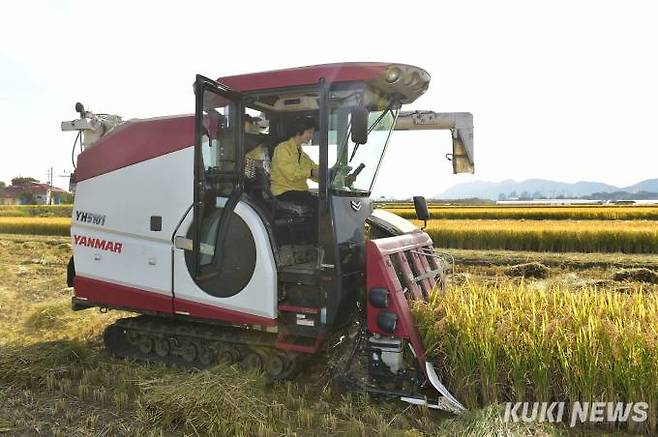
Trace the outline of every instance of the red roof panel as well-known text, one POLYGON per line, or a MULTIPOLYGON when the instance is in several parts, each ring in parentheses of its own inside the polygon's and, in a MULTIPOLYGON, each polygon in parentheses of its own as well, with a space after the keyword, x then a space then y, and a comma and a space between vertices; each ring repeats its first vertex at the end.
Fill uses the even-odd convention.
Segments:
POLYGON ((318 65, 270 71, 225 77, 220 77, 218 81, 237 91, 245 92, 275 88, 292 87, 317 84, 324 77, 329 83, 373 80, 383 73, 388 66, 401 64, 383 63, 351 62, 353 63, 339 63, 318 65))
POLYGON ((140 162, 170 153, 194 145, 194 115, 183 115, 148 119, 129 120, 102 138, 93 146, 80 153, 77 158, 76 181, 80 181, 140 162))

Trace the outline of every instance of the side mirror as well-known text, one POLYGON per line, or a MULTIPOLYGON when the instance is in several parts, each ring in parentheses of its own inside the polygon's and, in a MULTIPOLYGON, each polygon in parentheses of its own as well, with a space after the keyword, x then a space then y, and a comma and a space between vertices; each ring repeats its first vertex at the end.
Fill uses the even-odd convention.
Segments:
POLYGON ((368 124, 369 112, 364 106, 357 106, 352 108, 350 113, 351 123, 351 139, 354 144, 366 144, 368 136, 368 124))
POLYGON ((423 220, 425 223, 422 229, 425 229, 427 220, 430 219, 430 215, 427 204, 426 199, 422 196, 415 196, 413 197, 415 212, 416 212, 416 216, 418 220, 423 220))

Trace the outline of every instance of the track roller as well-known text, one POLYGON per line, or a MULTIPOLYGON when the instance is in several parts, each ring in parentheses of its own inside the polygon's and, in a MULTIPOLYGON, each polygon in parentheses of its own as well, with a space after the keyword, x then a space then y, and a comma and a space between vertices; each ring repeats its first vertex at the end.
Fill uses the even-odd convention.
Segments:
POLYGON ((224 364, 233 364, 237 362, 240 358, 240 354, 236 347, 230 344, 226 344, 216 343, 215 347, 217 351, 217 362, 224 364))
POLYGON ((298 363, 303 354, 292 352, 285 352, 274 348, 276 337, 271 334, 237 328, 175 320, 164 320, 146 316, 140 316, 132 318, 121 319, 106 328, 104 335, 105 346, 114 356, 152 362, 161 362, 168 365, 197 368, 208 368, 218 364, 238 364, 246 370, 263 373, 271 380, 280 380, 294 377, 299 367, 298 363))
POLYGON ((181 358, 186 362, 192 364, 197 360, 198 355, 198 349, 194 342, 193 342, 188 339, 183 339, 180 343, 178 352, 181 358))
POLYGON ((287 365, 285 357, 274 353, 267 357, 265 364, 265 371, 268 376, 275 379, 281 377, 285 373, 287 365))
POLYGON ((168 356, 171 350, 171 344, 167 338, 156 338, 154 346, 154 351, 157 356, 161 358, 164 358, 168 356))
POLYGON ((265 360, 261 354, 255 351, 249 351, 240 363, 241 367, 248 371, 261 372, 263 369, 265 360))

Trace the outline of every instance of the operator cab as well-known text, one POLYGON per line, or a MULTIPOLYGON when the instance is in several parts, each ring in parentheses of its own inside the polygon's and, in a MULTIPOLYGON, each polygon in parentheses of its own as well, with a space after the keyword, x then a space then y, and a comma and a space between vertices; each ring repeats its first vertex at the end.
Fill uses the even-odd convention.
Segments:
MULTIPOLYGON (((299 117, 300 111, 278 113, 267 106, 254 102, 251 107, 245 107, 243 141, 243 161, 244 174, 221 185, 209 186, 206 195, 213 192, 229 196, 238 183, 237 179, 242 178, 242 199, 257 208, 264 220, 271 228, 277 248, 286 251, 288 245, 301 246, 310 244, 317 239, 312 236, 317 230, 312 218, 317 215, 317 204, 314 211, 308 207, 297 203, 278 200, 271 191, 271 169, 274 152, 278 144, 289 139, 288 127, 295 117, 299 117)), ((223 164, 228 171, 237 165, 236 146, 230 119, 230 108, 207 108, 203 119, 202 146, 203 165, 206 176, 212 177, 213 173, 221 169, 223 164)), ((214 210, 214 194, 208 197, 207 210, 214 210)), ((305 115, 314 111, 303 111, 305 115)))
MULTIPOLYGON (((214 277, 213 281, 226 284, 221 278, 244 263, 230 261, 237 256, 225 241, 239 238, 240 219, 233 211, 239 201, 248 203, 258 211, 271 234, 279 278, 279 303, 316 308, 321 315, 309 334, 317 337, 317 330, 350 318, 350 311, 365 283, 365 222, 372 212, 370 195, 392 132, 396 127, 402 105, 413 102, 428 89, 430 75, 420 68, 401 64, 357 63, 323 65, 221 78, 217 82, 197 75, 196 88, 196 129, 194 225, 190 236, 195 245, 188 264, 201 288, 206 277, 214 277), (257 147, 266 150, 270 163, 276 146, 289 138, 288 126, 298 117, 313 117, 319 124, 311 144, 305 145, 304 150, 319 166, 319 183, 310 185, 310 191, 317 196, 317 212, 289 202, 280 202, 271 194, 267 158, 255 161, 247 155, 257 147), (244 128, 258 119, 257 133, 244 128), (203 254, 201 248, 210 246, 215 252, 211 255, 203 254)), ((467 153, 454 154, 455 162, 473 159, 467 153)))
MULTIPOLYGON (((385 148, 400 107, 402 95, 398 93, 386 96, 385 89, 359 81, 335 84, 330 89, 327 119, 327 163, 321 168, 325 176, 325 186, 322 191, 337 195, 352 197, 369 197, 385 148)), ((302 244, 316 239, 309 236, 309 232, 298 232, 314 214, 302 205, 277 200, 270 190, 270 172, 271 162, 276 146, 290 138, 289 126, 298 117, 309 117, 320 120, 320 88, 315 85, 310 87, 303 87, 261 92, 249 92, 244 111, 243 151, 245 176, 243 193, 258 205, 276 230, 276 239, 280 246, 289 243, 302 244), (299 236, 308 237, 305 241, 299 241, 299 236), (260 155, 257 159, 251 155, 260 155)), ((229 161, 235 152, 235 142, 225 139, 216 143, 212 132, 231 132, 228 117, 230 106, 210 107, 204 109, 204 128, 218 113, 222 114, 220 125, 215 129, 205 129, 206 136, 202 139, 204 146, 204 167, 208 175, 221 166, 220 160, 229 161)), ((320 144, 321 130, 317 129, 312 142, 303 146, 304 150, 316 163, 320 163, 320 144)), ((309 181, 311 192, 319 198, 319 184, 309 181)), ((314 223, 310 232, 317 233, 317 227, 314 223)), ((428 83, 423 83, 419 89, 424 91, 428 83)), ((222 104, 228 103, 221 99, 216 102, 222 104)), ((227 185, 225 193, 231 192, 227 185)), ((240 135, 236 132, 228 135, 240 135)))

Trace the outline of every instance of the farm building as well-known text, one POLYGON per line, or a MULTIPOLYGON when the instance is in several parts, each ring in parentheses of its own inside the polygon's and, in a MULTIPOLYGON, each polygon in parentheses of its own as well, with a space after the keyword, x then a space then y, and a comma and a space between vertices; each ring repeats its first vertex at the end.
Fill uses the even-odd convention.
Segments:
POLYGON ((29 182, 18 185, 11 185, 0 189, 0 205, 20 205, 31 204, 42 205, 51 204, 55 205, 70 202, 71 194, 65 190, 42 183, 29 182))

